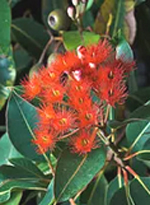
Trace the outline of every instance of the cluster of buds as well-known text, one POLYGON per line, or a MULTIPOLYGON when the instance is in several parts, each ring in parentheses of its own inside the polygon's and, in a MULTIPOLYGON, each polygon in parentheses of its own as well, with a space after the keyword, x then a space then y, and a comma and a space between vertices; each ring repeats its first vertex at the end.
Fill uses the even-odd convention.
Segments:
POLYGON ((67 10, 67 13, 68 15, 73 21, 76 20, 81 17, 85 10, 87 2, 89 1, 86 0, 72 0, 72 6, 69 6, 67 10))
POLYGON ((104 126, 106 117, 106 107, 111 106, 115 107, 117 103, 122 105, 127 97, 127 93, 126 80, 130 72, 133 68, 135 62, 126 62, 116 58, 116 52, 106 39, 104 40, 100 40, 98 44, 95 44, 88 47, 84 47, 82 46, 78 47, 77 52, 73 51, 73 52, 68 51, 64 55, 60 54, 57 57, 50 65, 41 68, 38 73, 34 74, 31 79, 24 79, 22 83, 24 90, 23 97, 30 101, 35 98, 40 99, 40 105, 37 110, 39 120, 37 127, 34 131, 36 139, 32 142, 37 145, 39 153, 43 153, 50 149, 51 151, 55 146, 56 142, 65 139, 71 148, 71 151, 76 153, 83 154, 87 153, 98 146, 99 146, 99 141, 97 137, 97 132, 100 126, 104 126))

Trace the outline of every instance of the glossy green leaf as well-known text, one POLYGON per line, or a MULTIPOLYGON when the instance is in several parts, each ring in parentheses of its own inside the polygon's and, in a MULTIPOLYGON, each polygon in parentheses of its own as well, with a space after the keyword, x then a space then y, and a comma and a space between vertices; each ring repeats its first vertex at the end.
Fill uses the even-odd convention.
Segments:
POLYGON ((5 53, 9 47, 10 45, 10 31, 11 17, 10 8, 7 2, 5 1, 7 0, 0 0, 0 29, 1 27, 0 32, 0 52, 5 53))
POLYGON ((63 152, 58 162, 56 170, 55 183, 55 188, 54 192, 55 192, 56 201, 65 201, 72 197, 79 191, 88 184, 103 166, 105 162, 105 158, 106 158, 104 149, 102 147, 99 149, 93 150, 89 155, 81 156, 74 154, 70 153, 70 151, 66 150, 63 152))
MULTIPOLYGON (((107 194, 106 204, 109 205, 111 200, 114 195, 118 190, 118 189, 122 188, 118 186, 120 186, 119 184, 118 177, 115 177, 109 184, 107 194)), ((123 185, 123 180, 121 177, 121 185, 122 187, 123 185)))
MULTIPOLYGON (((130 46, 126 40, 121 36, 118 44, 116 48, 116 57, 117 59, 121 59, 126 62, 130 62, 133 61, 134 57, 133 56, 133 52, 130 46)), ((128 88, 130 93, 132 93, 136 91, 137 91, 137 85, 135 75, 135 71, 131 71, 130 74, 128 81, 128 88)))
MULTIPOLYGON (((134 181, 133 179, 130 185, 131 195, 136 205, 141 205, 141 204, 145 205, 149 205, 150 203, 150 196, 143 188, 135 178, 134 181)), ((142 182, 146 185, 146 186, 150 191, 150 177, 141 177, 142 182)))
POLYGON ((150 106, 149 102, 147 103, 133 111, 130 115, 129 117, 132 118, 141 118, 149 120, 150 118, 150 106))
POLYGON ((130 46, 126 40, 122 37, 121 38, 121 39, 116 48, 116 58, 118 59, 122 58, 121 59, 126 62, 131 62, 133 59, 133 52, 130 46))
POLYGON ((11 191, 17 188, 21 189, 25 190, 23 189, 35 190, 46 191, 46 189, 48 181, 40 176, 37 175, 31 171, 24 169, 23 169, 17 166, 12 166, 4 165, 0 167, 0 184, 1 182, 0 191, 0 203, 1 203, 8 200, 10 197, 11 191))
POLYGON ((132 111, 141 106, 145 103, 150 99, 150 87, 144 87, 146 88, 142 88, 135 92, 131 94, 130 93, 126 102, 126 104, 129 110, 132 111))
POLYGON ((132 166, 132 168, 138 175, 142 177, 147 175, 147 165, 142 161, 144 160, 139 160, 139 157, 143 155, 142 153, 141 155, 139 155, 136 157, 132 158, 132 160, 130 160, 130 166, 132 166))
POLYGON ((13 58, 12 54, 12 50, 10 48, 9 51, 7 54, 8 55, 0 55, 0 84, 4 85, 5 86, 12 86, 14 83, 16 76, 15 64, 13 58))
POLYGON ((110 36, 115 36, 120 29, 123 30, 124 19, 125 11, 125 5, 124 1, 120 0, 105 0, 100 8, 95 22, 95 26, 94 31, 97 33, 103 34, 106 33, 107 28, 107 24, 111 15, 112 18, 112 21, 110 27, 110 36))
POLYGON ((13 191, 9 200, 3 203, 3 205, 19 205, 20 202, 23 194, 22 191, 14 191, 14 193, 13 191))
POLYGON ((86 10, 90 9, 92 6, 94 2, 94 0, 88 0, 86 7, 86 10))
POLYGON ((136 5, 138 5, 146 1, 147 0, 134 0, 136 1, 136 5))
POLYGON ((0 166, 4 164, 9 164, 9 159, 14 158, 18 158, 22 156, 14 147, 9 138, 7 133, 5 133, 0 140, 0 166))
POLYGON ((0 110, 2 109, 5 103, 9 96, 10 90, 11 89, 7 89, 7 86, 12 86, 14 84, 16 77, 16 72, 15 65, 12 53, 12 48, 10 46, 7 48, 7 52, 3 53, 2 53, 0 49, 0 110))
POLYGON ((91 182, 87 188, 83 193, 80 200, 81 204, 93 205, 102 204, 100 205, 105 205, 105 201, 107 189, 108 183, 105 177, 101 174, 98 178, 91 182))
POLYGON ((126 196, 124 187, 123 187, 117 191, 113 196, 111 199, 109 204, 106 205, 116 205, 118 202, 122 205, 129 205, 129 203, 127 201, 127 197, 126 196))
POLYGON ((143 121, 147 122, 149 121, 145 119, 135 118, 130 118, 128 119, 127 119, 123 121, 111 120, 107 122, 107 124, 110 128, 117 129, 118 129, 125 126, 130 123, 134 122, 143 121))
POLYGON ((35 136, 34 137, 33 131, 36 126, 38 120, 37 119, 37 115, 36 108, 18 95, 15 91, 13 91, 7 107, 7 128, 10 139, 12 142, 15 148, 24 156, 33 160, 40 160, 44 158, 40 155, 36 153, 36 146, 32 144, 32 140, 35 136))
POLYGON ((46 44, 49 39, 49 36, 44 27, 44 26, 38 23, 32 19, 26 18, 19 18, 12 21, 12 31, 18 43, 26 50, 35 57, 38 58, 39 58, 42 52, 42 51, 46 44))
MULTIPOLYGON (((130 202, 130 204, 141 205, 141 204, 145 205, 149 205, 150 203, 150 196, 146 191, 136 179, 133 179, 130 184, 130 193, 131 197, 132 198, 128 199, 130 202), (132 199, 132 204, 131 202, 132 199)), ((129 205, 128 201, 127 203, 127 197, 126 196, 124 187, 120 189, 119 189, 112 198, 110 202, 110 205, 115 205, 119 203, 117 202, 121 202, 121 205, 129 205)), ((146 186, 150 191, 150 178, 148 177, 141 177, 142 182, 146 185, 146 186)))
POLYGON ((48 190, 43 199, 39 204, 40 205, 51 205, 53 203, 54 199, 54 192, 53 194, 54 190, 53 192, 54 185, 54 181, 52 180, 48 187, 48 190))
POLYGON ((12 8, 18 3, 22 0, 10 0, 12 1, 8 0, 7 1, 11 7, 12 8))
POLYGON ((144 148, 143 147, 143 146, 146 141, 150 138, 150 122, 140 121, 139 122, 135 122, 128 125, 126 129, 126 135, 128 142, 129 146, 131 146, 133 142, 135 142, 134 145, 133 149, 134 151, 138 151, 144 148))
POLYGON ((144 143, 142 148, 142 152, 140 149, 141 153, 140 151, 141 155, 140 153, 137 157, 137 159, 141 161, 145 164, 148 165, 146 164, 150 164, 148 162, 150 159, 150 138, 148 138, 144 143))
POLYGON ((100 37, 99 35, 91 32, 83 32, 82 37, 81 36, 79 32, 77 31, 67 31, 69 32, 64 32, 63 35, 64 45, 67 50, 73 50, 77 48, 78 46, 83 45, 87 46, 88 45, 96 43, 99 41, 100 37))
POLYGON ((21 72, 25 70, 26 68, 30 68, 32 64, 32 59, 30 55, 23 49, 21 47, 19 48, 14 51, 14 59, 16 66, 16 68, 17 72, 21 72))
POLYGON ((10 92, 10 90, 6 87, 0 84, 0 111, 2 109, 5 104, 5 103, 9 96, 10 92))
POLYGON ((13 165, 16 165, 14 166, 20 169, 22 169, 22 171, 24 171, 30 174, 34 177, 41 178, 42 176, 42 178, 46 177, 44 175, 33 162, 25 158, 13 158, 9 160, 13 165))
POLYGON ((90 11, 92 10, 89 10, 85 12, 82 19, 83 23, 83 27, 86 28, 90 26, 91 27, 93 27, 94 23, 94 17, 92 12, 90 11))

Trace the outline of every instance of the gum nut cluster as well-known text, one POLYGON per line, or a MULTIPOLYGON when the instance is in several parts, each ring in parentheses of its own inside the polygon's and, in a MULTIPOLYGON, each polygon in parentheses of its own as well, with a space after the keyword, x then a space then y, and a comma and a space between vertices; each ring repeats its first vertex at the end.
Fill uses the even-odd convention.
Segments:
POLYGON ((23 97, 29 101, 31 101, 35 98, 40 99, 40 105, 37 109, 38 117, 38 121, 36 129, 34 130, 35 138, 32 142, 37 145, 37 152, 41 154, 46 152, 49 150, 53 150, 57 142, 63 139, 67 139, 67 142, 71 148, 72 153, 85 154, 98 146, 97 132, 99 124, 104 124, 104 118, 107 105, 115 107, 118 104, 124 103, 127 97, 127 93, 126 80, 130 72, 136 64, 133 62, 126 62, 120 59, 116 59, 116 52, 106 39, 104 40, 100 40, 98 44, 91 45, 90 47, 79 46, 76 51, 68 51, 64 54, 59 54, 56 59, 52 64, 42 68, 30 78, 24 79, 21 83, 24 89, 23 97))

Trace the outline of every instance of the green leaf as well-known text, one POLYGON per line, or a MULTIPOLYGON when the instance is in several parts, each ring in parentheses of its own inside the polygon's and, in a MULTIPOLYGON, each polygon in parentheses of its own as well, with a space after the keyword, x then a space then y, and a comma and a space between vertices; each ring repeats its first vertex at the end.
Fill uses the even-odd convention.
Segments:
POLYGON ((146 88, 142 88, 137 91, 136 91, 131 94, 130 93, 126 102, 126 104, 129 110, 132 111, 139 107, 145 103, 150 99, 150 87, 144 87, 146 88))
MULTIPOLYGON (((132 202, 136 205, 141 205, 141 204, 145 205, 149 205, 150 203, 150 196, 141 185, 136 179, 133 179, 130 184, 129 190, 130 188, 130 193, 132 200, 132 202)), ((127 203, 127 198, 126 196, 124 187, 120 189, 119 189, 112 198, 110 202, 110 205, 115 205, 119 203, 117 202, 121 202, 121 205, 129 205, 128 201, 127 203)), ((150 177, 140 177, 140 178, 144 184, 145 184, 148 189, 150 189, 150 177)), ((130 202, 131 202, 131 201, 129 198, 130 202)), ((134 204, 133 203, 129 203, 132 204, 134 204)))
POLYGON ((136 1, 136 5, 138 5, 146 1, 147 0, 134 0, 136 1))
POLYGON ((98 42, 100 38, 101 37, 97 34, 90 32, 83 32, 81 37, 80 33, 77 31, 67 31, 69 32, 64 32, 63 35, 63 39, 64 45, 67 50, 73 50, 77 48, 78 46, 82 45, 86 46, 91 44, 98 43, 98 42), (82 38, 82 37, 83 37, 84 41, 83 43, 82 38))
POLYGON ((94 17, 91 11, 89 10, 85 12, 82 19, 83 23, 83 27, 86 28, 90 26, 91 27, 93 27, 94 23, 94 17))
POLYGON ((134 141, 133 151, 138 151, 143 149, 143 146, 146 141, 150 138, 150 122, 140 121, 139 122, 135 122, 128 125, 126 129, 126 135, 128 142, 129 146, 131 146, 134 141))
POLYGON ((54 200, 54 192, 53 194, 54 190, 53 192, 54 184, 54 180, 52 180, 48 187, 48 190, 43 199, 40 203, 39 205, 51 205, 54 200))
POLYGON ((0 0, 0 29, 1 27, 0 32, 0 52, 5 53, 10 45, 10 30, 11 18, 10 9, 7 2, 5 1, 7 0, 0 0))
POLYGON ((17 72, 21 72, 25 70, 23 69, 30 68, 32 64, 32 59, 30 55, 23 49, 21 47, 17 49, 14 51, 14 59, 16 66, 16 68, 17 72))
POLYGON ((149 120, 150 118, 150 105, 148 101, 147 103, 142 106, 138 108, 134 111, 131 113, 129 117, 132 118, 141 118, 149 120))
POLYGON ((36 153, 36 146, 30 141, 35 138, 33 131, 35 128, 38 120, 37 119, 37 112, 35 107, 22 98, 14 91, 13 91, 7 107, 7 128, 10 139, 12 142, 14 146, 21 154, 30 159, 35 160, 42 160, 43 158, 42 156, 36 153))
MULTIPOLYGON (((141 205, 141 204, 145 205, 149 205, 150 203, 150 196, 143 188, 135 178, 134 181, 133 179, 130 185, 131 195, 136 205, 141 205)), ((142 181, 146 186, 150 191, 150 177, 140 177, 142 181)))
POLYGON ((118 129, 125 126, 130 123, 134 122, 143 121, 148 122, 148 120, 146 120, 138 118, 130 118, 123 121, 111 120, 110 119, 107 123, 107 124, 110 128, 117 129, 118 129))
POLYGON ((30 173, 33 177, 42 178, 40 177, 44 178, 45 177, 44 175, 36 165, 32 163, 33 162, 25 158, 20 158, 16 159, 18 158, 12 158, 14 159, 10 159, 9 161, 18 168, 27 173, 29 173, 30 176, 30 173))
POLYGON ((15 64, 13 58, 12 54, 12 50, 11 47, 6 55, 1 54, 0 57, 0 84, 4 85, 5 86, 12 86, 14 83, 16 76, 15 64))
POLYGON ((56 170, 55 183, 55 188, 54 192, 55 192, 56 201, 60 202, 65 201, 72 197, 79 191, 85 187, 93 178, 103 166, 104 165, 106 156, 105 155, 104 149, 102 147, 99 149, 93 150, 89 155, 81 156, 80 156, 76 154, 72 154, 67 150, 63 151, 63 152, 58 162, 56 170))
POLYGON ((94 2, 94 0, 89 0, 87 1, 86 10, 89 10, 92 6, 94 2))
POLYGON ((113 196, 111 199, 109 204, 107 205, 115 205, 119 202, 120 203, 121 201, 121 205, 129 205, 129 203, 127 201, 127 197, 126 196, 124 187, 123 187, 117 191, 113 196))
POLYGON ((1 182, 4 184, 0 187, 0 203, 2 203, 6 201, 10 198, 11 194, 11 191, 15 189, 22 189, 33 190, 46 191, 46 187, 41 184, 40 182, 30 181, 18 179, 7 179, 1 182))
POLYGON ((105 199, 107 190, 107 186, 108 184, 106 179, 101 173, 98 178, 90 183, 88 187, 83 193, 80 200, 81 202, 81 204, 93 205, 102 204, 100 205, 105 205, 105 199))
MULTIPOLYGON (((114 195, 118 190, 119 188, 120 190, 119 184, 118 177, 115 177, 109 184, 107 194, 107 203, 105 204, 109 205, 111 200, 114 195)), ((121 177, 121 183, 123 187, 123 180, 121 177)))
POLYGON ((25 190, 23 189, 35 190, 46 191, 47 184, 49 180, 44 177, 43 177, 36 173, 32 172, 32 170, 27 170, 27 164, 25 168, 23 168, 15 165, 13 166, 4 165, 0 167, 0 203, 1 203, 8 200, 10 197, 11 191, 17 188, 21 189, 25 190))
POLYGON ((107 24, 109 20, 110 16, 112 16, 112 21, 110 27, 110 36, 115 36, 116 34, 120 29, 123 30, 124 19, 125 13, 125 5, 124 1, 120 0, 105 0, 100 9, 96 18, 94 31, 97 33, 103 34, 106 33, 107 29, 107 24))
POLYGON ((8 98, 10 93, 10 89, 9 89, 6 87, 0 84, 0 111, 2 109, 5 104, 5 103, 8 98))
POLYGON ((22 191, 16 191, 12 193, 10 199, 6 202, 3 203, 3 205, 19 205, 20 202, 23 194, 22 191))
MULTIPOLYGON (((133 56, 133 52, 130 46, 126 40, 125 40, 123 36, 118 36, 119 39, 118 40, 119 42, 116 48, 116 57, 117 59, 121 59, 126 62, 130 62, 133 61, 134 57, 133 56)), ((131 71, 130 74, 128 81, 128 88, 130 92, 131 93, 135 92, 138 89, 135 76, 135 71, 131 71)), ((119 33, 118 35, 120 35, 119 33)))
POLYGON ((126 40, 125 40, 122 36, 120 40, 119 38, 119 42, 116 48, 116 58, 119 59, 121 58, 122 59, 126 62, 131 62, 133 59, 133 52, 130 46, 126 40))
POLYGON ((48 34, 43 26, 32 19, 26 18, 19 18, 12 21, 12 32, 16 39, 19 44, 27 51, 34 56, 34 57, 39 58, 49 38, 48 34))
POLYGON ((5 133, 0 140, 0 166, 4 164, 10 164, 9 161, 10 158, 18 158, 22 156, 14 147, 9 138, 7 133, 5 133))
POLYGON ((10 90, 11 89, 7 89, 7 86, 12 86, 14 84, 16 77, 16 73, 15 64, 13 58, 12 52, 12 48, 9 46, 5 52, 6 53, 4 53, 0 51, 0 110, 2 109, 5 103, 9 96, 10 90))
POLYGON ((22 0, 10 0, 12 1, 8 0, 7 1, 11 7, 12 8, 19 2, 22 0))

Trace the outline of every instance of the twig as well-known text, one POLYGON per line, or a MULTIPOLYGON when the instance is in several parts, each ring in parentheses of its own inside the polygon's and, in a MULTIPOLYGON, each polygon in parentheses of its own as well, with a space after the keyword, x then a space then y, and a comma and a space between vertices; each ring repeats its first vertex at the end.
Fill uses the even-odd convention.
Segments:
POLYGON ((62 136, 58 138, 60 139, 58 140, 62 140, 67 138, 71 136, 80 130, 79 129, 78 127, 77 129, 70 133, 62 136))
POLYGON ((71 205, 76 205, 76 204, 72 198, 70 198, 69 201, 71 205))
POLYGON ((46 45, 42 53, 38 62, 40 64, 41 64, 43 60, 48 49, 53 40, 53 36, 52 36, 46 45))

